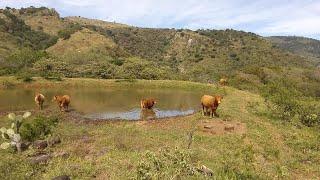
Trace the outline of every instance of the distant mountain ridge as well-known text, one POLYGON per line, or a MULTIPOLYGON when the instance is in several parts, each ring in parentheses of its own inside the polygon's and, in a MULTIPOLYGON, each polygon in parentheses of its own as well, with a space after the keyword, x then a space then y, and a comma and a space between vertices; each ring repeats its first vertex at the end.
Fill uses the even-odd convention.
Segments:
POLYGON ((315 39, 303 37, 293 36, 273 36, 267 38, 278 47, 280 48, 305 57, 311 58, 311 59, 320 63, 320 41, 315 39))

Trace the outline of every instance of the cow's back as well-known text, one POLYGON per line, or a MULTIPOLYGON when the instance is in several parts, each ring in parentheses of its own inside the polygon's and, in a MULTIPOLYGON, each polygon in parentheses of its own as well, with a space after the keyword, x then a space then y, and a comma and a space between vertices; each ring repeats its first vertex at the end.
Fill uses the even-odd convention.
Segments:
POLYGON ((37 94, 35 97, 35 101, 36 103, 40 103, 44 102, 45 97, 43 97, 45 96, 41 94, 37 94))
POLYGON ((203 95, 205 96, 202 96, 201 100, 201 104, 206 107, 209 107, 213 105, 214 103, 215 98, 213 96, 207 95, 203 95))
POLYGON ((69 104, 71 100, 70 96, 66 95, 65 94, 62 98, 62 103, 67 104, 69 104))

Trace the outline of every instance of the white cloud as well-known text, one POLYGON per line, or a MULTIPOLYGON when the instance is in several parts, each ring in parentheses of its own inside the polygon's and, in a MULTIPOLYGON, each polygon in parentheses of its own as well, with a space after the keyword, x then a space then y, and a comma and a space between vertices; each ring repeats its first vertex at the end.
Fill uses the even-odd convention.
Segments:
POLYGON ((28 6, 32 5, 37 6, 47 6, 56 8, 63 16, 72 15, 79 15, 90 18, 96 18, 104 20, 120 22, 137 26, 150 27, 163 27, 190 28, 194 29, 201 28, 216 28, 220 29, 231 28, 240 29, 266 35, 301 35, 320 38, 320 0, 258 0, 230 0, 226 1, 220 0, 133 0, 0 0, 0 7, 10 6, 15 7, 28 6))

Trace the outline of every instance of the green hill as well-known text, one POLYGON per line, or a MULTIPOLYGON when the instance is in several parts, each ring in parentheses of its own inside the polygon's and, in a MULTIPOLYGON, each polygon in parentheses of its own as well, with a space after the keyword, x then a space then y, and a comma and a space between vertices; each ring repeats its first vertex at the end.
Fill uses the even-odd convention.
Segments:
POLYGON ((15 9, 8 8, 0 11, 0 32, 4 40, 0 42, 0 58, 4 61, 0 75, 27 74, 34 76, 46 76, 112 78, 163 79, 172 79, 205 82, 216 82, 223 77, 228 78, 231 85, 241 89, 256 91, 260 89, 267 83, 277 81, 284 78, 306 94, 319 97, 319 88, 315 88, 320 83, 319 71, 316 67, 316 63, 309 58, 285 51, 277 47, 268 40, 255 34, 241 31, 229 30, 201 30, 193 31, 185 29, 161 29, 141 28, 115 23, 88 19, 80 17, 71 17, 61 18, 54 9, 29 7, 31 8, 15 9), (305 89, 306 84, 310 87, 305 89))

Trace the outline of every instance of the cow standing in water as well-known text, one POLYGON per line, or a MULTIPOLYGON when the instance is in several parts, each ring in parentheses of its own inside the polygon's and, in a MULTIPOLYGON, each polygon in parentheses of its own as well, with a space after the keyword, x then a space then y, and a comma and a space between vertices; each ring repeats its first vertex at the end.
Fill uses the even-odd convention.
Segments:
POLYGON ((67 110, 68 112, 69 106, 71 99, 69 95, 66 95, 60 96, 57 95, 53 97, 53 101, 56 101, 57 102, 60 109, 60 111, 65 111, 67 110))
POLYGON ((45 100, 45 98, 43 94, 39 93, 37 93, 35 97, 35 102, 37 105, 40 111, 41 110, 43 109, 43 104, 45 100))
POLYGON ((141 107, 141 109, 152 109, 152 108, 157 102, 156 103, 155 99, 151 98, 147 99, 142 99, 140 103, 141 107))

